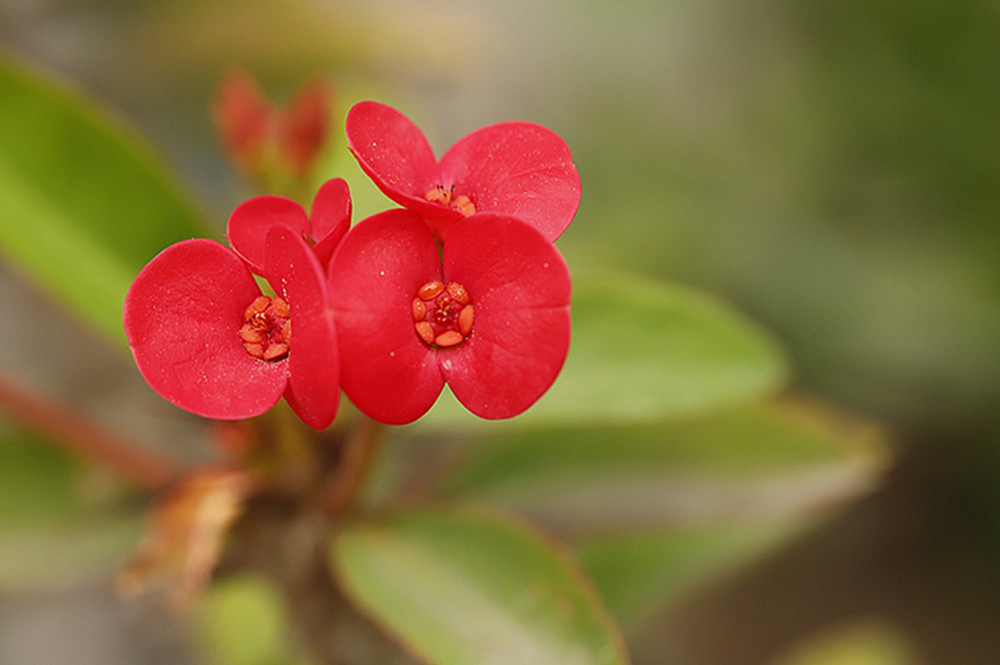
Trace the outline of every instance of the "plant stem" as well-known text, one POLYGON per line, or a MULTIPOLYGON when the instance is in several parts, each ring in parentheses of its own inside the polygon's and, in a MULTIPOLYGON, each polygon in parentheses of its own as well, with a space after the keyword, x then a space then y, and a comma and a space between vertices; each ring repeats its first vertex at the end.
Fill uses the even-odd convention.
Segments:
POLYGON ((0 376, 0 406, 12 421, 49 437, 53 443, 82 456, 148 489, 161 489, 178 475, 179 469, 173 460, 153 452, 147 448, 112 431, 85 415, 51 399, 34 394, 0 376))
POLYGON ((335 518, 343 515, 353 506, 382 441, 383 425, 362 414, 358 414, 351 431, 344 444, 339 463, 330 477, 324 490, 323 503, 327 513, 335 518))

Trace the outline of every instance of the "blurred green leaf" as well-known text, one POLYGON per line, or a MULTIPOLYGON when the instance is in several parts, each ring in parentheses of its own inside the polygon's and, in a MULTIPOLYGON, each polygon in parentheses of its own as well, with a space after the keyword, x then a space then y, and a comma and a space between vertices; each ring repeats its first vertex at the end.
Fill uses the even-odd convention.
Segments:
POLYGON ((915 665, 920 662, 913 642, 898 629, 882 621, 871 619, 861 619, 808 637, 788 649, 775 660, 772 665, 915 665))
MULTIPOLYGON (((630 274, 585 274, 574 274, 572 343, 567 361, 554 386, 523 415, 515 420, 519 426, 564 424, 593 425, 650 421, 705 411, 760 396, 776 389, 787 378, 788 368, 782 349, 764 329, 760 328, 728 306, 703 293, 630 274)), ((475 422, 447 392, 426 418, 427 424, 475 422)))
POLYGON ((5 428, 0 428, 0 533, 5 534, 18 527, 48 526, 71 520, 81 511, 80 499, 74 485, 80 481, 81 469, 74 459, 56 448, 28 438, 24 435, 5 428))
POLYGON ((565 531, 615 529, 712 520, 792 514, 869 487, 876 472, 882 467, 888 452, 877 428, 804 403, 740 406, 704 416, 649 425, 586 427, 517 432, 488 437, 449 474, 440 487, 449 496, 498 504, 565 531))
POLYGON ((424 511, 348 525, 333 538, 332 567, 349 598, 421 658, 436 665, 483 665, 620 664, 628 661, 619 634, 582 573, 564 553, 532 531, 503 517, 470 511, 433 512, 424 511))
POLYGON ((606 603, 626 633, 631 635, 642 628, 647 620, 682 596, 727 570, 744 563, 797 532, 794 526, 785 523, 749 522, 742 523, 678 526, 668 529, 654 530, 586 541, 574 547, 577 555, 601 592, 606 603))
POLYGON ((572 544, 625 631, 631 634, 681 595, 776 546, 836 507, 874 487, 889 454, 879 428, 803 400, 770 404, 734 407, 715 414, 648 425, 591 427, 514 432, 462 444, 476 448, 448 474, 439 489, 452 499, 473 500, 514 510, 566 538, 572 544))
POLYGON ((159 251, 180 238, 208 234, 209 225, 161 160, 137 132, 75 91, 27 71, 0 56, 0 182, 4 182, 0 205, 0 253, 114 342, 124 342, 120 315, 126 290, 139 269, 159 251))
POLYGON ((139 542, 142 526, 140 516, 123 505, 125 497, 114 480, 87 467, 66 453, 34 436, 8 426, 0 420, 0 588, 19 588, 51 587, 76 582, 97 575, 109 576, 127 552, 139 542))
POLYGON ((297 662, 287 655, 291 625, 284 599, 275 587, 266 579, 257 575, 245 574, 226 578, 211 585, 206 591, 198 611, 201 643, 210 662, 216 665, 282 665, 297 662))
POLYGON ((32 590, 64 587, 95 579, 110 580, 126 555, 141 539, 143 523, 137 511, 135 515, 91 515, 86 518, 44 528, 17 528, 3 531, 0 541, 0 589, 32 590))

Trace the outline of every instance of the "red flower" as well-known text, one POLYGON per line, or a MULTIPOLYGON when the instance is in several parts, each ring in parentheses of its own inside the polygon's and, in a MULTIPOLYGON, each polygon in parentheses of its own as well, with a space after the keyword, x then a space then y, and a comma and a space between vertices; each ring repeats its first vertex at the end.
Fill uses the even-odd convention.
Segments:
POLYGON ((229 74, 221 81, 213 105, 213 115, 223 145, 234 163, 254 177, 263 179, 275 166, 303 180, 310 174, 328 138, 332 92, 325 82, 317 80, 302 87, 285 107, 273 104, 265 97, 256 80, 247 72, 239 70, 229 74))
POLYGON ((267 231, 265 269, 276 295, 273 299, 263 296, 247 266, 233 251, 207 238, 182 241, 165 249, 140 271, 126 297, 123 317, 126 334, 140 372, 153 389, 170 402, 195 414, 214 419, 240 419, 259 415, 272 407, 283 394, 304 423, 319 430, 332 422, 339 402, 339 364, 336 336, 321 265, 297 231, 279 224, 267 231))
POLYGON ((477 212, 494 212, 520 218, 538 230, 550 241, 555 240, 571 222, 580 201, 580 181, 568 148, 559 136, 542 126, 524 122, 499 123, 478 130, 459 140, 437 161, 424 135, 409 119, 390 107, 374 102, 360 102, 349 111, 346 126, 350 149, 363 169, 390 199, 422 216, 438 238, 445 238, 451 225, 464 216, 477 212))
POLYGON ((347 182, 337 177, 325 183, 316 194, 309 216, 298 203, 288 198, 270 195, 259 196, 248 200, 238 206, 230 216, 227 228, 227 238, 232 248, 257 274, 264 275, 265 238, 268 229, 275 224, 283 224, 298 232, 313 249, 323 267, 327 265, 335 247, 349 228, 352 208, 347 182))
POLYGON ((254 78, 244 71, 239 70, 231 73, 220 82, 212 108, 214 120, 223 145, 234 163, 252 172, 258 171, 262 159, 272 111, 271 106, 254 78))
POLYGON ((568 350, 570 330, 570 276, 562 256, 539 231, 508 215, 481 213, 454 221, 439 255, 438 245, 421 217, 410 211, 397 209, 380 213, 361 222, 347 234, 331 261, 330 291, 338 329, 343 388, 355 405, 370 417, 388 424, 409 423, 428 411, 447 381, 459 401, 475 414, 488 419, 510 418, 524 411, 549 388, 563 365, 568 350))

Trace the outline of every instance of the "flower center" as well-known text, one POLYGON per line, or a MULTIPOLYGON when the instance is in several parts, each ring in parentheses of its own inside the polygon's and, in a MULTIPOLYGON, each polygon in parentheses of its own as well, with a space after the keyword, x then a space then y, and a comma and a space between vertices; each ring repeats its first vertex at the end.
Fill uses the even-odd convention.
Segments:
POLYGON ((427 192, 424 196, 427 201, 435 202, 458 211, 467 216, 475 213, 476 209, 470 198, 466 195, 460 193, 457 197, 454 192, 455 186, 446 187, 439 184, 427 192))
POLYGON ((429 346, 447 348, 459 345, 471 334, 474 320, 474 310, 470 296, 464 287, 456 282, 446 283, 439 281, 432 281, 421 286, 412 302, 412 313, 416 334, 429 346))
POLYGON ((239 331, 245 350, 253 357, 269 361, 280 360, 288 355, 291 333, 290 310, 289 305, 280 297, 259 296, 245 309, 244 322, 239 331))

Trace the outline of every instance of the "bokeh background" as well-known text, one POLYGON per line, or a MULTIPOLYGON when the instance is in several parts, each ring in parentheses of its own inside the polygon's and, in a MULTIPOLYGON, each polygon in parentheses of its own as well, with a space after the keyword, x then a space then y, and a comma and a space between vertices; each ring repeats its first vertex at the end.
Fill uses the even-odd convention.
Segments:
MULTIPOLYGON (((580 213, 560 245, 572 266, 627 268, 713 291, 776 332, 794 358, 796 386, 886 425, 894 436, 896 461, 883 487, 816 531, 680 604, 643 639, 635 661, 727 665, 763 664, 802 638, 857 620, 874 619, 898 637, 910 663, 1000 663, 1000 161, 1000 3, 987 0, 917 3, 900 0, 846 0, 840 3, 637 0, 380 1, 230 0, 0 0, 0 49, 55 72, 115 108, 150 136, 219 221, 247 194, 215 144, 207 103, 222 73, 235 64, 248 68, 278 98, 318 72, 335 80, 343 102, 371 96, 406 110, 440 150, 476 126, 522 118, 550 126, 570 144, 585 187, 580 213)), ((0 595, 0 662, 176 663, 190 657, 182 628, 160 620, 152 604, 118 605, 108 591, 87 588, 50 596, 0 595), (49 661, 30 661, 40 639, 53 645, 49 661)), ((88 408, 111 413, 146 396, 118 378, 94 392, 94 371, 120 376, 118 357, 77 364, 79 332, 0 263, 5 337, 16 336, 19 350, 2 355, 6 368, 69 396, 86 384, 88 408)), ((180 440, 185 423, 163 414, 162 438, 180 440)), ((141 403, 146 418, 160 407, 141 403)))

